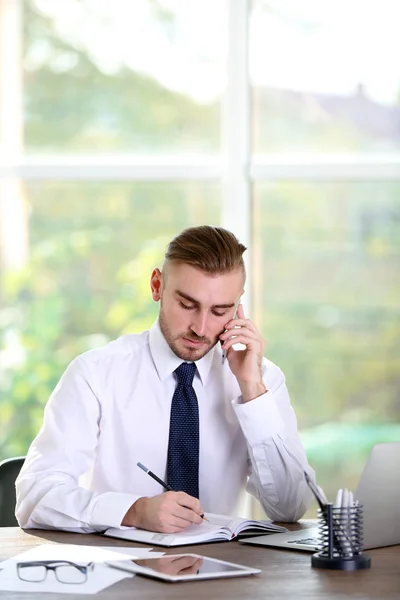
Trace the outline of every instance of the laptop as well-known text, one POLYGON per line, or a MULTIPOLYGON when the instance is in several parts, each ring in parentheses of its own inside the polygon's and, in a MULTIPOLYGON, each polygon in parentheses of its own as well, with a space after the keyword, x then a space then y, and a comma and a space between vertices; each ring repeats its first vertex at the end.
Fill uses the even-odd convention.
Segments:
MULTIPOLYGON (((369 549, 400 544, 400 442, 378 443, 372 449, 363 471, 354 497, 363 507, 364 549, 369 549)), ((318 542, 318 527, 291 532, 267 535, 242 539, 240 543, 282 548, 293 550, 302 550, 314 552, 319 551, 318 542)))

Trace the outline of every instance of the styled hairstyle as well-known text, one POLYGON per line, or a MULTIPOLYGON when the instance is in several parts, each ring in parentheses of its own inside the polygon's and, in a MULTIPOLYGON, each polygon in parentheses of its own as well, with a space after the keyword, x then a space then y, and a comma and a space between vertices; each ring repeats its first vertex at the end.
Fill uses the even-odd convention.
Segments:
POLYGON ((178 235, 169 243, 165 255, 165 262, 174 261, 188 264, 205 272, 212 275, 216 275, 225 274, 238 269, 242 270, 245 275, 245 267, 242 255, 247 248, 242 244, 238 240, 233 233, 221 227, 214 227, 206 225, 202 226, 187 228, 178 235))

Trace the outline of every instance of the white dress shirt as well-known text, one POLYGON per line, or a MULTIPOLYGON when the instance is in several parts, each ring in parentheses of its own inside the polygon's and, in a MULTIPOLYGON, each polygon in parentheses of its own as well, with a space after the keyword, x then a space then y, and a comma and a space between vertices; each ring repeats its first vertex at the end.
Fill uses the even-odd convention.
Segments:
MULTIPOLYGON (((169 347, 156 322, 149 331, 120 337, 103 348, 91 350, 73 360, 57 385, 45 409, 43 426, 31 446, 17 482, 17 519, 23 528, 52 528, 83 532, 102 531, 109 527, 118 527, 130 506, 141 496, 152 496, 164 492, 163 488, 136 465, 140 461, 161 478, 166 480, 170 410, 176 382, 173 372, 182 362, 169 347)), ((193 384, 198 399, 200 428, 199 491, 202 508, 207 512, 234 514, 241 491, 244 487, 259 500, 270 518, 281 521, 296 521, 303 515, 312 499, 302 473, 304 469, 313 477, 297 432, 296 419, 281 370, 266 358, 263 362, 263 380, 268 392, 253 400, 242 404, 240 389, 227 361, 221 366, 221 349, 218 345, 196 363, 197 369, 193 384)))

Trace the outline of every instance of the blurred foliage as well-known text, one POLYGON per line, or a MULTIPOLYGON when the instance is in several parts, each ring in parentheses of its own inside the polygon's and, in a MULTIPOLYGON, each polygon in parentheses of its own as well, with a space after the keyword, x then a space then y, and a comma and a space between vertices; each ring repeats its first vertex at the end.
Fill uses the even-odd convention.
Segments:
POLYGON ((254 301, 257 308, 256 320, 269 337, 269 355, 285 372, 300 424, 305 428, 335 419, 369 422, 400 420, 399 390, 400 386, 400 280, 398 268, 400 251, 400 221, 399 198, 400 187, 398 183, 294 183, 262 184, 255 190, 254 233, 254 301))
MULTIPOLYGON (((51 17, 39 11, 34 1, 24 0, 24 46, 25 68, 24 72, 25 148, 27 152, 44 153, 51 152, 74 153, 87 152, 100 154, 121 151, 151 154, 166 150, 170 153, 182 151, 208 152, 218 150, 220 145, 220 103, 200 104, 183 95, 171 91, 144 74, 134 71, 123 65, 115 72, 109 73, 102 71, 94 57, 78 42, 73 45, 63 39, 55 28, 51 17), (35 62, 31 57, 36 55, 38 48, 45 51, 46 60, 35 62)), ((160 8, 154 3, 155 18, 165 21, 165 15, 160 15, 160 8)), ((88 3, 87 10, 88 27, 93 9, 88 3)))
POLYGON ((41 244, 33 251, 30 263, 22 273, 6 275, 3 279, 3 294, 9 308, 3 308, 0 313, 1 368, 0 387, 0 421, 2 425, 0 440, 0 456, 24 455, 30 442, 39 429, 43 416, 43 408, 67 364, 73 357, 89 348, 108 342, 111 332, 115 335, 115 328, 106 326, 108 321, 118 320, 119 329, 144 329, 151 325, 157 313, 157 307, 151 300, 149 291, 144 289, 142 272, 135 269, 137 262, 149 273, 162 255, 165 245, 162 237, 152 242, 150 247, 145 246, 132 263, 126 265, 116 274, 113 300, 108 307, 104 301, 99 302, 95 294, 86 286, 87 278, 73 268, 74 263, 79 262, 82 270, 86 268, 86 276, 90 273, 90 262, 99 251, 108 252, 108 240, 99 241, 95 236, 87 236, 85 240, 86 253, 90 260, 86 263, 80 251, 82 246, 74 244, 73 235, 55 241, 51 253, 60 277, 58 281, 54 269, 48 260, 49 241, 43 242, 47 246, 45 254, 41 244), (106 333, 97 333, 92 325, 96 323, 104 322, 106 333), (129 273, 129 290, 135 290, 131 298, 125 291, 129 273), (68 274, 75 280, 75 284, 68 278, 68 274))

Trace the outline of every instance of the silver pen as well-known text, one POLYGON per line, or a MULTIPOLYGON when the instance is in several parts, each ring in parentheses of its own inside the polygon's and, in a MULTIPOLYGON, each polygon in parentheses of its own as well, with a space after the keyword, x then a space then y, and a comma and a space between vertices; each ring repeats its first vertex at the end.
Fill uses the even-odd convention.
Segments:
MULTIPOLYGON (((238 306, 239 306, 241 302, 241 298, 239 298, 239 300, 236 305, 235 308, 235 310, 232 318, 235 319, 237 318, 237 314, 238 306)), ((226 350, 222 349, 222 358, 221 363, 223 366, 226 359, 226 350)), ((224 332, 228 331, 225 328, 224 332)))

